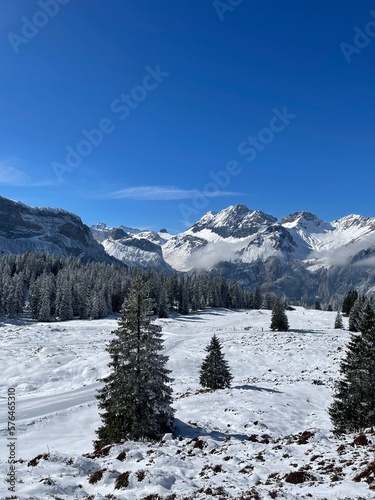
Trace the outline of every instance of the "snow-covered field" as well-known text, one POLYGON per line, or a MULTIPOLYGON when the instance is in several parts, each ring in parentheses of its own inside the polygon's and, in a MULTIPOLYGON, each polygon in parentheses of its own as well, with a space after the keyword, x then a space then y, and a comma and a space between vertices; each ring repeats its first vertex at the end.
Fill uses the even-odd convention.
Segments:
POLYGON ((100 422, 95 397, 99 377, 106 375, 108 358, 105 346, 117 324, 116 319, 54 323, 11 322, 1 324, 0 364, 2 373, 0 400, 0 467, 1 481, 0 498, 37 499, 154 499, 205 498, 369 499, 375 497, 375 434, 368 431, 359 444, 352 444, 357 435, 334 438, 326 410, 332 399, 332 383, 337 378, 339 363, 349 338, 349 332, 333 329, 335 313, 298 309, 288 313, 291 330, 287 333, 270 332, 270 311, 240 311, 212 310, 184 317, 161 320, 170 367, 173 371, 176 418, 175 436, 167 435, 161 443, 141 443, 127 442, 104 451, 101 456, 94 456, 92 442, 100 422), (207 345, 214 332, 219 337, 234 377, 231 389, 213 392, 203 391, 198 383, 200 365, 207 345), (7 388, 16 389, 16 494, 8 490, 10 484, 5 481, 9 468, 9 434, 7 428, 7 388))

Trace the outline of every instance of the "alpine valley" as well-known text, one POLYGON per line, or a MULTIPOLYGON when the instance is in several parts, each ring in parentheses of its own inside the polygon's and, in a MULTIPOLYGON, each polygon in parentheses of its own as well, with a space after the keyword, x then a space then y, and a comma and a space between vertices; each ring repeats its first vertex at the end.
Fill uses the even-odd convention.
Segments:
POLYGON ((259 285, 263 292, 270 291, 287 296, 291 300, 311 304, 318 298, 324 302, 340 301, 348 289, 355 288, 362 293, 375 291, 375 219, 358 215, 349 215, 341 219, 326 223, 311 213, 302 211, 286 216, 281 220, 260 211, 252 210, 243 205, 231 206, 217 213, 209 211, 189 229, 176 235, 170 235, 164 228, 158 232, 135 229, 124 226, 109 228, 105 223, 98 223, 89 229, 78 216, 63 210, 52 208, 35 208, 0 197, 0 232, 1 254, 5 254, 39 251, 88 260, 108 262, 119 260, 128 265, 168 272, 180 272, 209 271, 217 275, 237 280, 251 291, 259 285))

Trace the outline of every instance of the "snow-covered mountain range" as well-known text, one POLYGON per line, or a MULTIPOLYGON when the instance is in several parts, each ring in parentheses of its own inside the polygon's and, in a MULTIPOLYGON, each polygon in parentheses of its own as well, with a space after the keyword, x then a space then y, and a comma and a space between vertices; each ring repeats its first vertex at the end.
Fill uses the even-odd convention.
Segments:
POLYGON ((315 300, 315 296, 325 300, 346 292, 348 287, 359 287, 365 292, 375 286, 375 275, 373 271, 375 260, 375 219, 358 215, 350 215, 332 222, 324 222, 310 212, 298 212, 287 216, 281 220, 260 211, 252 210, 243 205, 235 205, 218 212, 208 212, 188 230, 173 236, 163 230, 159 232, 143 231, 121 227, 116 230, 108 228, 105 224, 98 224, 92 228, 94 236, 102 243, 107 253, 128 264, 187 272, 197 269, 212 270, 225 276, 237 279, 251 289, 261 284, 264 290, 279 291, 296 300, 315 300))
POLYGON ((243 205, 231 206, 217 213, 210 211, 186 231, 171 236, 164 228, 157 232, 124 227, 110 228, 103 223, 87 228, 78 216, 60 209, 32 207, 0 197, 0 254, 20 253, 38 251, 101 261, 113 261, 117 259, 130 266, 138 266, 144 269, 152 268, 166 272, 191 272, 195 270, 209 270, 217 274, 237 280, 251 290, 260 285, 263 290, 284 294, 291 299, 312 303, 318 297, 323 301, 340 301, 349 288, 356 288, 363 292, 375 292, 375 219, 358 215, 349 215, 341 219, 326 223, 310 212, 299 212, 286 216, 281 220, 260 211, 252 210, 243 205))

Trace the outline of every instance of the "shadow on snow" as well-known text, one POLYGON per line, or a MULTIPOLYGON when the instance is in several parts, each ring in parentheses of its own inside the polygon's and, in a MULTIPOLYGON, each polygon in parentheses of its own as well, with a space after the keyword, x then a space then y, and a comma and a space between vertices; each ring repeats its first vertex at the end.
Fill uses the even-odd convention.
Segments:
POLYGON ((278 393, 280 394, 283 392, 273 389, 259 387, 251 385, 243 385, 239 386, 235 386, 231 388, 233 389, 250 390, 262 392, 278 393))
POLYGON ((245 440, 249 440, 249 436, 245 434, 228 433, 224 433, 219 431, 208 431, 198 426, 192 425, 182 421, 178 419, 175 419, 175 429, 174 434, 176 437, 180 436, 184 438, 192 439, 198 437, 209 437, 217 441, 224 441, 231 438, 243 441, 245 440))

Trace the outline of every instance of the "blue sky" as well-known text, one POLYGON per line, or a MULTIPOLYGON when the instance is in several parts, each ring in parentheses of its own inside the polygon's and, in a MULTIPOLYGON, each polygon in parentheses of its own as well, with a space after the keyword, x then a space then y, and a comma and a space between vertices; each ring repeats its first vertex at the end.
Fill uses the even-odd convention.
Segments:
POLYGON ((0 24, 1 96, 0 133, 0 195, 36 206, 56 206, 76 213, 89 225, 102 220, 111 226, 124 225, 178 232, 210 210, 218 210, 239 202, 279 217, 301 210, 311 211, 327 221, 352 213, 375 216, 374 200, 375 161, 375 6, 370 0, 302 2, 298 0, 254 2, 246 0, 194 0, 178 2, 170 0, 105 0, 21 0, 3 3, 0 24))

